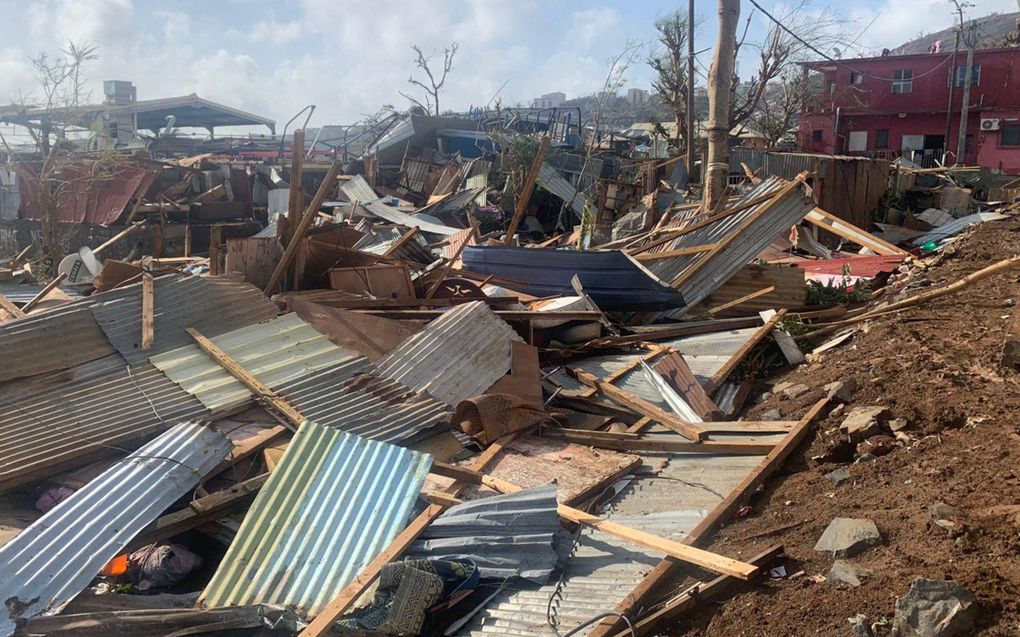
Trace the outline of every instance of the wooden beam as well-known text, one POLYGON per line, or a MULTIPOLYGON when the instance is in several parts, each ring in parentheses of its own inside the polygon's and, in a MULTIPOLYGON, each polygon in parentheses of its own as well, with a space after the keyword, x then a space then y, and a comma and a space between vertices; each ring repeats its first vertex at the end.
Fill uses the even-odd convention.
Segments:
POLYGON ((2 294, 0 294, 0 307, 10 314, 15 318, 20 318, 25 316, 25 312, 15 305, 12 301, 2 294))
POLYGON ((449 258, 447 262, 437 275, 434 284, 428 290, 425 297, 427 299, 431 299, 453 267, 456 261, 460 258, 463 251, 470 241, 466 238, 457 248, 453 256, 449 258))
POLYGON ((219 225, 211 227, 210 232, 209 261, 209 275, 216 276, 220 274, 220 261, 222 238, 222 229, 219 225))
MULTIPOLYGON (((494 310, 495 314, 506 321, 527 321, 544 319, 577 320, 598 321, 602 314, 601 312, 585 311, 554 311, 544 312, 540 311, 494 310)), ((412 310, 366 309, 356 308, 358 312, 389 318, 415 320, 430 320, 442 316, 446 310, 412 310)))
POLYGON ((633 256, 640 261, 650 261, 677 257, 708 252, 714 249, 717 244, 714 243, 700 245, 681 248, 656 253, 648 252, 643 253, 633 256))
POLYGON ((216 520, 250 501, 264 485, 270 473, 264 473, 238 483, 227 489, 215 492, 191 502, 187 508, 161 516, 145 528, 128 544, 127 551, 159 541, 165 540, 186 531, 216 520))
POLYGON ((273 294, 296 255, 302 239, 316 218, 319 209, 335 185, 337 176, 341 168, 341 161, 334 161, 331 165, 311 202, 306 209, 298 227, 294 229, 291 240, 287 245, 283 255, 278 263, 263 292, 268 296, 273 294))
POLYGON ((273 390, 259 380, 206 337, 193 328, 187 328, 186 332, 194 339, 199 347, 216 362, 266 403, 283 415, 296 427, 300 427, 305 420, 298 410, 275 394, 273 390))
POLYGON ((803 182, 809 174, 805 171, 780 189, 768 202, 763 204, 756 210, 736 228, 727 233, 725 237, 717 243, 713 250, 705 254, 694 264, 689 267, 674 279, 671 284, 673 288, 679 288, 693 277, 710 261, 725 250, 757 221, 766 215, 790 193, 802 187, 803 182))
POLYGON ((142 294, 141 307, 141 349, 146 351, 152 348, 154 340, 154 281, 151 273, 143 272, 141 290, 142 294))
POLYGON ((548 429, 543 431, 544 436, 593 447, 637 454, 665 452, 704 453, 727 455, 766 455, 776 446, 770 443, 739 441, 704 441, 696 442, 678 439, 677 437, 659 435, 634 437, 636 438, 603 436, 593 432, 566 432, 555 429, 548 429))
MULTIPOLYGON (((720 575, 709 582, 699 586, 694 590, 689 590, 668 601, 656 610, 633 624, 633 631, 638 635, 657 634, 676 623, 678 617, 686 612, 704 604, 718 599, 730 591, 741 580, 725 575, 720 575)), ((763 569, 780 557, 784 552, 783 545, 774 545, 752 558, 748 562, 763 569)), ((616 633, 615 637, 632 637, 633 633, 628 628, 616 633)))
POLYGON ((53 279, 36 294, 35 296, 22 306, 21 310, 25 315, 41 301, 67 277, 66 273, 61 273, 53 279))
MULTIPOLYGON (((730 575, 747 580, 758 572, 757 567, 746 563, 677 542, 623 525, 559 503, 556 511, 560 517, 568 521, 597 529, 620 538, 664 553, 680 560, 714 572, 730 575)), ((440 462, 434 461, 430 472, 440 475, 487 486, 502 493, 514 493, 523 489, 507 481, 471 470, 440 462)))
POLYGON ((396 241, 391 244, 383 254, 384 257, 390 257, 410 241, 412 240, 415 235, 419 232, 419 228, 416 226, 411 228, 396 241))
MULTIPOLYGON (((445 504, 433 503, 415 518, 395 539, 364 568, 362 572, 335 597, 327 605, 300 634, 299 637, 320 637, 330 631, 333 625, 368 588, 375 580, 384 566, 402 555, 414 540, 437 518, 447 509, 445 504)), ((523 432, 515 432, 502 437, 492 444, 472 462, 471 468, 480 471, 490 464, 504 447, 523 432)), ((444 491, 449 497, 456 498, 472 483, 463 481, 456 481, 444 491)))
POLYGON ((544 135, 542 139, 537 153, 527 174, 515 207, 514 213, 507 230, 504 243, 510 245, 520 223, 524 218, 533 189, 551 142, 549 135, 544 135))
POLYGON ((749 340, 742 345, 711 378, 704 388, 706 392, 710 394, 718 388, 754 347, 769 334, 776 325, 785 317, 787 310, 783 308, 754 333, 749 340))
MULTIPOLYGON (((717 528, 725 522, 742 503, 777 470, 808 434, 813 423, 823 412, 829 401, 824 397, 813 406, 783 440, 779 442, 771 452, 761 460, 754 470, 739 483, 683 540, 683 544, 698 545, 706 543, 717 528)), ((632 618, 634 610, 643 607, 647 601, 662 588, 680 562, 666 557, 616 606, 616 611, 632 618)), ((617 617, 601 622, 589 633, 589 637, 605 637, 611 634, 619 622, 617 617)))
POLYGON ((703 420, 724 420, 724 414, 707 393, 689 367, 682 355, 676 351, 670 350, 668 354, 655 364, 654 369, 688 404, 703 420))
MULTIPOLYGON (((608 383, 613 383, 628 373, 640 368, 642 362, 646 363, 663 354, 668 351, 666 347, 654 344, 649 344, 650 352, 627 363, 606 376, 602 381, 608 383)), ((599 390, 594 387, 590 387, 579 394, 583 397, 588 398, 597 394, 599 390)))
POLYGON ((748 294, 707 310, 708 315, 713 315, 728 309, 735 307, 762 296, 775 292, 776 286, 772 285, 762 289, 748 294))
POLYGON ((880 255, 908 257, 909 253, 859 227, 832 214, 816 206, 804 219, 822 229, 869 249, 880 255))
MULTIPOLYGON (((290 176, 288 182, 288 211, 287 216, 289 229, 295 229, 299 225, 304 208, 303 181, 303 173, 304 145, 305 134, 303 129, 296 129, 293 133, 291 148, 290 176)), ((295 235, 289 231, 284 238, 284 245, 288 245, 295 235)))
POLYGON ((637 396, 606 382, 583 370, 568 367, 567 371, 581 382, 598 390, 612 400, 677 432, 694 441, 702 440, 705 436, 688 422, 671 413, 667 412, 658 406, 637 396))

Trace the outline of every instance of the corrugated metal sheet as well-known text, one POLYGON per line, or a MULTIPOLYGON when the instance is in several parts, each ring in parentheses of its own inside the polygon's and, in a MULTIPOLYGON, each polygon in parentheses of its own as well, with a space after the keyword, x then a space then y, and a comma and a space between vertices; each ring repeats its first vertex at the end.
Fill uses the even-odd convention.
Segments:
MULTIPOLYGON (((732 148, 729 153, 730 173, 743 174, 741 163, 745 164, 756 174, 762 177, 780 177, 786 179, 794 179, 801 171, 808 171, 818 176, 823 176, 827 173, 829 164, 837 157, 823 155, 800 153, 779 153, 750 148, 732 148)), ((850 157, 841 157, 838 159, 847 160, 855 159, 850 157)))
POLYGON ((380 377, 366 360, 359 357, 307 374, 299 379, 281 384, 274 389, 279 395, 294 405, 303 416, 320 424, 375 440, 404 445, 411 443, 448 424, 450 419, 450 409, 424 392, 413 392, 394 380, 380 377))
MULTIPOLYGON (((674 282, 692 267, 707 258, 707 262, 689 279, 678 287, 690 307, 702 301, 771 244, 773 240, 801 221, 815 206, 801 185, 788 193, 779 201, 772 199, 683 235, 654 250, 662 252, 675 249, 718 243, 754 217, 765 206, 770 206, 769 211, 754 222, 724 250, 709 259, 708 253, 688 255, 650 261, 648 268, 665 281, 674 282)), ((788 183, 778 178, 772 178, 764 181, 739 199, 735 207, 781 189, 788 183)), ((696 218, 688 217, 675 227, 680 229, 695 222, 696 218)), ((680 310, 672 315, 682 314, 684 310, 680 310)))
POLYGON ((471 501, 450 508, 427 527, 420 537, 407 551, 406 559, 470 560, 475 563, 482 578, 503 580, 520 577, 543 585, 557 565, 556 547, 563 541, 565 534, 557 513, 556 486, 551 484, 528 490, 471 501))
MULTIPOLYGON (((534 636, 555 634, 546 623, 546 612, 550 597, 554 598, 552 612, 561 634, 616 606, 661 559, 663 555, 596 530, 584 529, 564 571, 562 585, 557 588, 555 583, 537 588, 511 584, 494 598, 459 634, 474 635, 534 636)), ((714 456, 703 454, 674 454, 670 456, 648 456, 648 460, 668 458, 668 464, 658 473, 630 479, 603 517, 631 527, 680 541, 760 462, 761 457, 743 456, 714 456)))
POLYGON ((232 446, 225 436, 197 423, 181 423, 119 462, 55 507, 0 550, 0 595, 5 601, 7 612, 0 614, 0 635, 13 634, 17 618, 57 613, 95 577, 103 566, 111 559, 143 528, 154 520, 175 501, 193 488, 201 478, 226 457, 232 446))
POLYGON ((430 456, 383 443, 368 440, 310 422, 301 427, 255 500, 215 574, 198 601, 209 608, 262 603, 283 605, 306 618, 313 617, 333 598, 404 528, 432 460, 430 456))
POLYGON ((45 377, 27 379, 5 384, 0 406, 0 491, 46 477, 135 446, 153 437, 181 419, 208 417, 208 412, 202 404, 147 363, 131 366, 119 355, 115 353, 102 359, 45 377))
POLYGON ((82 299, 39 314, 34 313, 22 318, 0 324, 0 349, 2 361, 0 365, 0 382, 65 369, 110 355, 116 352, 87 307, 94 301, 82 299))
POLYGON ((457 233, 460 229, 445 226, 417 218, 385 203, 386 198, 380 198, 369 185, 362 176, 358 175, 341 184, 341 189, 350 201, 357 201, 359 205, 375 216, 385 220, 408 228, 413 227, 418 227, 423 231, 446 236, 457 233))
POLYGON ((653 369, 642 360, 640 366, 647 381, 657 390, 661 397, 669 406, 672 411, 688 422, 696 423, 705 421, 700 416, 657 371, 653 369))
POLYGON ((492 275, 527 284, 520 286, 508 283, 502 285, 534 296, 575 295, 570 281, 576 274, 585 291, 602 310, 648 310, 682 307, 686 298, 640 263, 622 251, 584 251, 495 246, 467 246, 461 255, 465 269, 482 275, 492 275))
MULTIPOLYGON (((668 346, 680 353, 697 379, 704 384, 756 332, 758 328, 739 329, 658 341, 660 345, 668 346)), ((646 355, 648 351, 640 350, 633 353, 618 353, 588 357, 572 361, 571 365, 602 378, 646 355)), ((615 385, 670 411, 669 405, 640 369, 628 372, 614 381, 615 385)), ((587 388, 561 368, 551 374, 550 378, 564 388, 562 395, 567 396, 576 395, 587 388)), ((555 368, 548 368, 545 372, 552 372, 555 368)))
POLYGON ((939 226, 927 234, 918 237, 912 241, 913 245, 920 246, 929 241, 933 241, 938 242, 958 234, 968 227, 975 224, 1005 219, 1010 217, 997 213, 986 212, 982 213, 977 213, 963 217, 939 226))
MULTIPOLYGON (((210 339, 219 348, 263 383, 274 389, 285 383, 299 379, 311 372, 347 361, 354 361, 367 371, 370 367, 367 359, 352 354, 335 345, 295 314, 291 313, 271 320, 221 334, 210 339)), ((150 358, 151 363, 188 392, 195 396, 212 411, 219 412, 242 406, 252 398, 251 391, 193 343, 150 358)))
MULTIPOLYGON (((370 227, 365 228, 359 227, 365 234, 352 248, 377 255, 384 255, 408 230, 395 227, 381 227, 364 224, 370 227)), ((421 233, 416 233, 390 256, 395 258, 425 265, 433 262, 436 258, 421 233)))
POLYGON ((456 306, 428 324, 425 329, 409 338, 377 363, 380 375, 396 380, 414 390, 427 392, 438 399, 452 405, 483 392, 511 369, 511 341, 523 342, 519 335, 482 302, 471 302, 456 306))
POLYGON ((212 336, 275 317, 279 310, 259 289, 250 284, 223 277, 165 277, 156 279, 154 289, 154 340, 152 348, 146 351, 141 349, 141 284, 131 285, 119 298, 92 306, 92 313, 115 348, 134 366, 152 356, 193 343, 185 328, 194 327, 207 336, 212 336))
POLYGON ((577 189, 561 176, 557 170, 547 163, 543 163, 540 169, 537 181, 544 189, 555 195, 565 202, 570 203, 572 210, 582 219, 587 202, 585 195, 577 191, 577 189))
MULTIPOLYGON (((99 162, 82 162, 67 169, 70 174, 60 196, 59 217, 61 222, 108 225, 114 223, 124 212, 131 200, 142 197, 155 180, 158 169, 154 166, 138 166, 120 165, 109 168, 100 167, 99 162)), ((23 171, 20 175, 20 189, 23 206, 22 219, 42 220, 41 211, 32 197, 33 187, 29 185, 36 178, 23 171)))

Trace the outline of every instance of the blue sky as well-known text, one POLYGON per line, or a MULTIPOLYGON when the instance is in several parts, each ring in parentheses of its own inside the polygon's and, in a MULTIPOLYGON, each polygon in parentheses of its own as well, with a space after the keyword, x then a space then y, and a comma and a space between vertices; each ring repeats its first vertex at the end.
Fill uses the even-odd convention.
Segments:
MULTIPOLYGON (((645 0, 570 1, 564 0, 299 0, 183 0, 175 3, 144 0, 0 0, 0 104, 18 100, 36 90, 28 57, 42 51, 55 53, 70 40, 96 43, 100 58, 87 68, 98 100, 103 78, 135 81, 140 100, 192 93, 273 118, 281 124, 310 102, 318 106, 311 124, 350 123, 388 103, 403 109, 408 103, 397 92, 408 89, 407 78, 412 69, 412 42, 431 52, 457 40, 460 48, 444 99, 444 107, 460 109, 489 102, 500 89, 503 103, 525 102, 542 93, 559 90, 572 97, 597 91, 605 80, 607 59, 633 41, 642 44, 637 61, 626 72, 627 87, 648 88, 650 76, 644 61, 652 40, 654 19, 679 5, 645 0)), ((952 19, 948 0, 859 0, 852 3, 807 0, 804 10, 820 15, 837 13, 851 21, 860 37, 857 53, 877 52, 883 46, 893 47, 920 34, 949 26, 952 19)), ((696 0, 697 49, 710 48, 715 33, 715 0, 696 0)), ((1018 10, 1015 0, 975 0, 969 16, 1018 10)), ((749 40, 762 37, 768 23, 758 12, 752 18, 749 40)), ((788 11, 795 0, 761 0, 762 5, 779 13, 788 11)), ((753 71, 753 50, 740 59, 742 75, 753 71)), ((706 69, 711 61, 710 50, 698 58, 706 69)), ((753 8, 745 1, 742 16, 753 8)))

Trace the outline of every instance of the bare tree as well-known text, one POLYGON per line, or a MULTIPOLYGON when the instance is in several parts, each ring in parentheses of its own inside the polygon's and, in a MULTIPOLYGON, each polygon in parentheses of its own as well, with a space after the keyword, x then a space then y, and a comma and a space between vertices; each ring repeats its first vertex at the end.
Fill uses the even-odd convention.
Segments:
POLYGON ((838 58, 839 50, 835 48, 848 46, 849 35, 848 22, 834 12, 824 11, 820 13, 812 10, 804 0, 774 18, 796 34, 796 38, 773 21, 763 42, 748 42, 747 37, 754 10, 747 17, 740 37, 737 41, 736 52, 737 57, 744 46, 759 50, 757 69, 748 81, 742 85, 738 76, 734 74, 731 91, 730 128, 735 128, 753 116, 760 105, 770 83, 778 80, 796 67, 798 63, 817 56, 811 49, 832 50, 838 58))
POLYGON ((671 144, 679 150, 681 140, 688 142, 690 138, 687 128, 687 94, 689 78, 684 58, 687 41, 688 21, 691 17, 678 10, 656 20, 655 27, 660 48, 648 58, 647 62, 656 74, 651 85, 664 102, 670 106, 676 126, 676 132, 671 144))
POLYGON ((795 124, 807 92, 808 81, 802 73, 790 69, 780 78, 766 88, 757 108, 747 119, 747 123, 763 136, 768 147, 774 147, 795 124))
POLYGON ((70 42, 59 56, 52 58, 43 52, 31 59, 42 95, 42 101, 31 105, 26 98, 21 103, 19 123, 26 128, 37 148, 39 159, 35 161, 14 160, 15 154, 5 140, 0 138, 7 150, 14 169, 27 178, 23 180, 31 200, 40 212, 43 248, 48 267, 53 273, 62 254, 58 231, 60 205, 70 193, 82 191, 90 181, 104 178, 111 168, 100 158, 84 168, 74 160, 67 133, 83 127, 84 114, 80 108, 90 97, 83 69, 86 63, 98 59, 96 46, 70 42))
POLYGON ((459 47, 458 43, 454 42, 443 50, 443 62, 441 70, 433 71, 430 65, 432 57, 426 56, 418 45, 412 45, 412 50, 416 53, 415 65, 425 73, 425 81, 419 80, 412 75, 409 79, 409 83, 420 88, 425 92, 423 98, 419 99, 405 92, 399 92, 402 96, 423 109, 429 114, 438 116, 440 112, 439 94, 445 83, 448 75, 452 68, 455 55, 459 47))

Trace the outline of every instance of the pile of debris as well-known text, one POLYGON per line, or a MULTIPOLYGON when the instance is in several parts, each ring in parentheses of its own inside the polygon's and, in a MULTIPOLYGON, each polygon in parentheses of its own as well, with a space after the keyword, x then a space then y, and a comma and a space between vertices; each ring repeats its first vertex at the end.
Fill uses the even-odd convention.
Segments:
MULTIPOLYGON (((894 452, 905 426, 881 406, 853 405, 853 381, 833 383, 820 395, 804 382, 776 383, 769 393, 793 401, 811 393, 811 403, 746 417, 747 403, 766 378, 792 367, 814 365, 880 318, 941 298, 1020 265, 1018 256, 918 292, 924 274, 949 252, 950 229, 925 250, 902 248, 817 207, 805 172, 792 178, 747 176, 711 211, 692 198, 685 167, 674 160, 668 181, 652 178, 663 166, 648 165, 645 184, 571 181, 546 159, 550 138, 541 138, 516 188, 496 162, 406 147, 399 167, 368 156, 354 166, 335 160, 307 193, 301 153, 293 153, 287 187, 270 189, 265 229, 229 238, 212 227, 207 257, 145 255, 97 263, 102 246, 77 255, 92 277, 58 276, 26 304, 1 296, 0 445, 0 493, 9 531, 0 550, 7 611, 0 634, 190 634, 242 629, 309 637, 337 632, 384 634, 652 634, 741 582, 794 569, 779 543, 760 550, 707 550, 720 526, 750 513, 749 502, 822 419, 842 418, 831 457, 862 462, 894 452), (559 201, 552 216, 537 215, 534 198, 559 201)), ((152 205, 137 197, 124 232, 166 225, 213 202, 249 201, 243 196, 215 196, 184 175, 152 205)), ((873 523, 844 519, 824 534, 819 548, 848 558, 881 538, 873 523)), ((932 602, 947 585, 923 581, 911 595, 932 602)), ((13 276, 25 266, 23 250, 2 266, 13 276)), ((852 567, 834 569, 834 578, 855 579, 852 567)))

